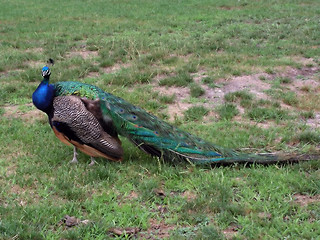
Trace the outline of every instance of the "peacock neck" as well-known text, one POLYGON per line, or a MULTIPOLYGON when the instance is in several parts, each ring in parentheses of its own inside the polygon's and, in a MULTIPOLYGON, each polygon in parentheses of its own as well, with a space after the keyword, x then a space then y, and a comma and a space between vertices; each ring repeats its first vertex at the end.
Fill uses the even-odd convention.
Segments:
POLYGON ((49 78, 48 77, 44 77, 40 84, 47 84, 48 86, 49 82, 49 78))
POLYGON ((54 96, 54 86, 50 84, 49 83, 49 78, 47 77, 45 77, 39 85, 38 87, 33 94, 32 97, 33 102, 36 107, 40 110, 44 112, 49 113, 52 107, 52 103, 54 96))

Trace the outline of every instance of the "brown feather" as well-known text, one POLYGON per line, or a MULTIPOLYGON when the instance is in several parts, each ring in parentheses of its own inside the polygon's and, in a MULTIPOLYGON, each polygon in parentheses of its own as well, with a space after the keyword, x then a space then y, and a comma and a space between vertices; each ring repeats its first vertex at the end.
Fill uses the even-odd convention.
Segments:
POLYGON ((96 116, 92 112, 87 109, 85 104, 77 96, 60 96, 53 99, 53 115, 51 119, 53 131, 60 141, 68 145, 72 144, 81 151, 90 156, 95 157, 102 157, 116 161, 122 161, 123 151, 121 146, 121 142, 117 136, 112 136, 107 133, 101 125, 96 116), (55 123, 59 126, 63 125, 63 128, 55 127, 55 123))

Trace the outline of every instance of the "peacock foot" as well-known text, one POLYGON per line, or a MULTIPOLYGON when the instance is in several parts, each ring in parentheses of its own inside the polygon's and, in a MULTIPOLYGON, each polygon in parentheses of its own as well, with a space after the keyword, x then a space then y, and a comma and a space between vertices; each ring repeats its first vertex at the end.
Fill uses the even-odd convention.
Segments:
POLYGON ((91 156, 91 161, 89 165, 89 167, 94 166, 96 162, 94 158, 92 157, 91 156))
POLYGON ((73 158, 70 162, 72 164, 77 164, 78 162, 77 155, 78 155, 76 147, 74 147, 74 151, 73 158))

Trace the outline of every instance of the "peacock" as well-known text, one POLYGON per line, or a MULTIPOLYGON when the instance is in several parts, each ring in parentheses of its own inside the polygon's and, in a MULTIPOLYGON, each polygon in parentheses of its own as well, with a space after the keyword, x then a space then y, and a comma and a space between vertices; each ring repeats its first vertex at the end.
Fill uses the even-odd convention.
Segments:
POLYGON ((64 143, 69 145, 73 145, 74 149, 72 163, 78 162, 77 157, 77 149, 78 149, 91 157, 91 166, 95 163, 94 157, 101 157, 115 161, 121 161, 123 157, 123 149, 118 135, 126 137, 138 147, 147 153, 152 155, 172 162, 179 161, 186 161, 195 164, 246 162, 269 163, 292 158, 273 154, 246 154, 218 146, 173 126, 151 114, 139 107, 133 105, 121 98, 106 92, 99 88, 93 85, 73 81, 59 82, 52 84, 49 83, 51 72, 48 66, 42 67, 42 75, 43 79, 35 91, 32 96, 33 104, 40 110, 44 112, 48 115, 49 123, 58 139, 64 143))

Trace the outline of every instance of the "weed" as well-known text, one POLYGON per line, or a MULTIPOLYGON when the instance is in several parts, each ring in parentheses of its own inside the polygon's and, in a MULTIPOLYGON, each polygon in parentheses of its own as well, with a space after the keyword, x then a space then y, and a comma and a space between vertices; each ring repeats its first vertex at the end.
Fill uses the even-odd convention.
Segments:
POLYGON ((202 96, 205 92, 205 90, 200 86, 196 84, 191 84, 190 87, 190 91, 191 97, 197 98, 198 97, 202 96))
POLYGON ((202 80, 203 83, 208 84, 213 84, 214 82, 212 78, 210 77, 204 77, 202 80))
POLYGON ((161 95, 160 97, 160 101, 161 103, 170 104, 174 103, 176 96, 177 95, 173 94, 171 95, 161 95))
POLYGON ((298 99, 296 93, 292 92, 287 92, 281 97, 283 98, 283 102, 288 105, 292 106, 296 106, 298 103, 298 99))
POLYGON ((280 83, 284 84, 288 84, 292 82, 292 79, 288 77, 280 77, 277 79, 280 83))
POLYGON ((301 87, 301 91, 307 92, 311 92, 311 86, 307 85, 305 85, 301 87))
POLYGON ((100 67, 104 68, 113 66, 115 62, 113 61, 115 60, 110 59, 106 59, 102 61, 101 61, 99 65, 100 67))
POLYGON ((162 86, 174 86, 185 87, 189 85, 193 80, 191 76, 187 73, 183 72, 175 76, 170 77, 160 80, 159 85, 162 86))
POLYGON ((250 108, 254 106, 255 104, 252 100, 248 99, 242 99, 240 102, 241 107, 246 108, 250 108))
POLYGON ((242 91, 231 92, 225 95, 224 97, 225 101, 230 102, 236 102, 238 99, 250 101, 253 99, 253 95, 247 91, 244 90, 242 91))
POLYGON ((259 78, 259 79, 263 81, 267 80, 267 79, 264 75, 260 75, 259 78))
POLYGON ((275 71, 272 69, 270 68, 268 68, 264 71, 268 74, 275 74, 275 71))
POLYGON ((286 111, 274 108, 270 108, 256 107, 258 108, 253 108, 248 111, 247 114, 250 119, 260 122, 260 121, 271 120, 283 120, 288 119, 288 115, 286 111))
POLYGON ((178 57, 177 56, 173 56, 171 57, 165 58, 163 61, 164 64, 170 65, 174 64, 178 62, 178 57))
POLYGON ((300 113, 300 116, 304 118, 305 119, 312 119, 316 116, 315 115, 314 111, 304 111, 300 113))
POLYGON ((223 105, 219 107, 218 107, 216 111, 217 111, 220 117, 220 119, 230 120, 231 119, 235 116, 238 115, 239 112, 235 104, 227 103, 223 105))
POLYGON ((207 115, 209 112, 209 110, 202 106, 194 106, 185 111, 184 115, 184 119, 187 121, 201 121, 203 117, 207 115))
POLYGON ((319 133, 310 131, 304 131, 302 132, 297 135, 297 138, 300 142, 305 143, 319 143, 320 139, 319 133))

